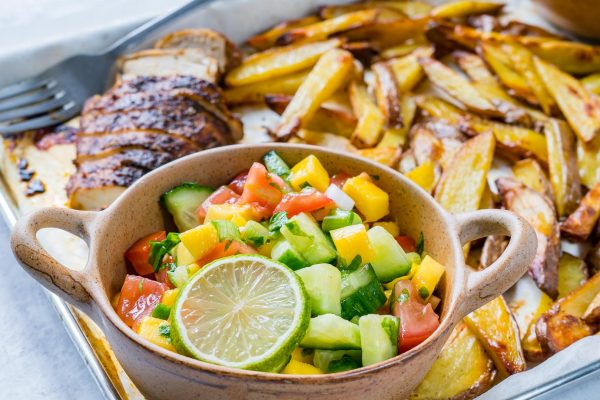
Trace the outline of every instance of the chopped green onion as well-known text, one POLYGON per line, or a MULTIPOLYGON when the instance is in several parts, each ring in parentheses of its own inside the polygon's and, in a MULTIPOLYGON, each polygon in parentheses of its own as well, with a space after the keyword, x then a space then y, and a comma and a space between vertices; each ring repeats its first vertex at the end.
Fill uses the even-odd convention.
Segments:
POLYGON ((165 304, 161 303, 159 303, 155 308, 150 316, 161 319, 166 320, 168 319, 170 315, 171 307, 165 304))
POLYGON ((238 228, 233 222, 225 220, 214 220, 216 221, 211 221, 217 232, 220 241, 229 240, 229 241, 234 240, 238 240, 240 237, 240 233, 238 228))
POLYGON ((171 232, 167 236, 164 241, 151 241, 150 244, 150 255, 149 253, 148 263, 152 265, 154 271, 156 272, 160 269, 164 256, 168 254, 176 245, 180 243, 179 234, 171 232))
POLYGON ((345 227, 351 225, 355 225, 363 223, 361 219, 355 212, 338 209, 337 208, 332 215, 328 215, 323 219, 322 224, 322 230, 326 232, 345 227))
POLYGON ((424 237, 423 232, 420 232, 420 234, 416 244, 416 251, 420 256, 423 253, 425 245, 425 241, 424 237))

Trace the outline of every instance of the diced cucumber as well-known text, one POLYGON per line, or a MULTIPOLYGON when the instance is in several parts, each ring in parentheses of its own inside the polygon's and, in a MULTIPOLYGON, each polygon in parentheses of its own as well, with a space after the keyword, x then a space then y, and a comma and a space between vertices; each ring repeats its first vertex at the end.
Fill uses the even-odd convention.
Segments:
POLYGON ((346 226, 359 224, 363 223, 359 215, 352 211, 347 211, 339 209, 336 209, 334 213, 325 217, 322 222, 322 230, 326 232, 344 227, 346 226))
POLYGON ((384 228, 380 226, 374 226, 366 232, 375 251, 375 256, 370 262, 380 282, 388 282, 398 277, 406 275, 410 270, 411 264, 406 256, 405 252, 392 235, 384 228))
POLYGON ((413 265, 411 264, 417 264, 417 265, 421 263, 421 258, 419 254, 415 252, 408 252, 410 253, 406 253, 407 260, 408 260, 411 266, 413 265))
POLYGON ((273 247, 271 251, 271 258, 282 263, 286 265, 291 269, 296 270, 306 267, 310 265, 308 261, 296 250, 295 250, 287 240, 283 239, 277 242, 273 247))
POLYGON ((214 191, 212 188, 189 182, 175 187, 161 195, 161 203, 173 217, 176 225, 180 232, 188 230, 198 226, 201 222, 198 218, 196 211, 201 205, 210 195, 214 191))
POLYGON ((244 242, 251 245, 255 247, 259 247, 266 243, 270 237, 270 232, 266 227, 259 223, 255 221, 250 220, 245 225, 242 230, 241 237, 244 242))
POLYGON ((361 317, 359 321, 359 326, 361 338, 362 356, 362 365, 366 366, 380 362, 396 356, 398 351, 399 318, 389 315, 382 315, 370 314, 361 317))
POLYGON ((267 153, 263 156, 263 162, 265 166, 268 171, 281 177, 285 179, 290 175, 290 169, 286 162, 278 155, 276 151, 272 150, 267 153))
POLYGON ((361 350, 319 350, 319 349, 314 352, 313 364, 324 372, 329 373, 341 372, 362 367, 362 354, 361 350))
POLYGON ((295 249, 303 255, 310 265, 322 263, 328 263, 334 260, 337 254, 332 243, 322 231, 313 217, 305 213, 301 213, 291 218, 283 227, 279 230, 295 249))
POLYGON ((324 314, 311 319, 308 329, 300 344, 301 347, 330 350, 347 349, 360 349, 360 331, 358 326, 333 314, 324 314))
POLYGON ((370 264, 366 264, 361 267, 353 271, 342 271, 342 282, 341 305, 342 311, 341 316, 345 319, 351 319, 355 316, 360 316, 375 312, 380 307, 387 301, 383 288, 370 264))
POLYGON ((170 282, 176 287, 181 287, 186 284, 189 279, 193 274, 199 270, 199 266, 196 264, 191 264, 189 265, 184 265, 176 267, 174 270, 167 272, 167 276, 170 282))
POLYGON ((314 316, 325 314, 330 314, 341 315, 341 274, 339 270, 332 265, 323 263, 301 269, 296 272, 302 280, 310 299, 312 314, 314 316))
POLYGON ((168 319, 170 315, 171 307, 165 304, 161 303, 159 303, 155 308, 152 313, 151 316, 157 318, 165 320, 169 320, 168 319))

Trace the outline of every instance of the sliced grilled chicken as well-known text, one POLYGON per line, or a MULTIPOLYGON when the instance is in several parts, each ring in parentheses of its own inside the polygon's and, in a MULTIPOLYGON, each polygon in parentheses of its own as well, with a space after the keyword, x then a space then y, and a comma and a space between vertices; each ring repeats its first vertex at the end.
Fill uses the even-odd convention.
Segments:
POLYGON ((114 169, 119 169, 125 167, 134 167, 142 169, 148 172, 161 166, 175 159, 175 157, 169 153, 163 152, 159 152, 143 149, 126 149, 122 151, 106 157, 93 158, 80 162, 76 162, 78 172, 86 174, 90 174, 99 170, 114 169))

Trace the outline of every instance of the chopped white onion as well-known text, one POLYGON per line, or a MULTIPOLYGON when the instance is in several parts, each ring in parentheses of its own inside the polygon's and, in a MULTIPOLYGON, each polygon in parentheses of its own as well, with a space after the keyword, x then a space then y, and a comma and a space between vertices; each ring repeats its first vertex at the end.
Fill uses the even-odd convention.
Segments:
POLYGON ((337 186, 331 183, 327 189, 326 188, 325 194, 327 197, 334 201, 339 208, 343 210, 349 211, 353 209, 355 204, 353 200, 337 186))

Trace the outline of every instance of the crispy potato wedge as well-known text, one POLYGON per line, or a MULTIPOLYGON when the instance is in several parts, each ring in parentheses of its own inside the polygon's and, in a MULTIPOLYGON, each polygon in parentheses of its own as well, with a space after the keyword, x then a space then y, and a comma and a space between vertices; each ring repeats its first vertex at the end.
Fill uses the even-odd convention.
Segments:
POLYGON ((558 274, 558 297, 563 298, 572 292, 584 283, 588 278, 588 271, 585 262, 581 259, 564 252, 559 259, 558 274))
POLYGON ((583 184, 589 188, 591 188, 600 181, 600 135, 587 144, 582 141, 577 141, 577 160, 581 182, 583 184))
POLYGON ((276 130, 276 134, 278 138, 283 139, 288 138, 295 133, 309 121, 321 104, 340 88, 345 83, 353 68, 353 57, 349 52, 339 49, 331 49, 322 56, 301 85, 281 116, 281 121, 276 130))
POLYGON ((285 33, 293 29, 310 25, 319 21, 318 16, 309 16, 298 19, 281 22, 270 29, 259 34, 251 37, 245 43, 258 50, 266 50, 266 49, 274 46, 277 39, 285 33))
POLYGON ((431 160, 427 160, 427 161, 406 173, 405 176, 414 182, 422 188, 429 193, 431 193, 435 186, 436 180, 435 163, 431 160))
POLYGON ((406 93, 400 96, 400 109, 403 126, 400 128, 389 128, 385 130, 381 139, 377 146, 378 147, 401 147, 406 143, 407 135, 416 114, 416 102, 410 93, 406 93))
POLYGON ((354 42, 350 43, 346 43, 341 46, 341 48, 348 51, 361 63, 365 66, 369 66, 378 58, 379 52, 377 48, 369 42, 354 42))
POLYGON ((401 150, 397 147, 376 147, 378 148, 361 149, 356 152, 361 156, 380 163, 389 167, 395 167, 398 163, 401 154, 401 150))
POLYGON ((361 148, 376 146, 385 123, 385 117, 375 103, 371 99, 368 94, 365 85, 356 81, 352 81, 349 87, 349 94, 354 114, 358 117, 358 122, 355 130, 352 135, 352 143, 361 148))
POLYGON ((380 21, 354 29, 347 31, 341 35, 351 41, 363 41, 367 40, 373 43, 380 48, 387 48, 401 43, 411 38, 417 37, 424 33, 426 26, 430 19, 426 17, 416 19, 406 18, 400 18, 393 20, 380 21))
POLYGON ((457 18, 464 17, 475 14, 496 14, 504 7, 503 3, 488 1, 461 0, 459 1, 450 2, 438 5, 431 10, 430 15, 437 18, 457 18))
POLYGON ((465 323, 479 339, 494 362, 500 377, 501 378, 526 370, 526 364, 519 336, 519 329, 506 302, 502 296, 500 296, 463 318, 465 323))
POLYGON ((572 41, 554 40, 542 40, 538 37, 524 37, 519 37, 519 41, 530 50, 539 57, 555 65, 561 70, 573 74, 587 74, 600 71, 600 47, 572 41))
POLYGON ((464 119, 466 112, 451 104, 439 98, 427 95, 416 97, 417 104, 428 116, 445 121, 453 125, 458 125, 459 122, 464 119))
POLYGON ((351 144, 350 140, 344 137, 330 133, 314 131, 306 129, 300 129, 297 134, 297 137, 293 137, 289 142, 304 143, 324 147, 335 150, 353 153, 358 150, 351 144))
POLYGON ((436 189, 435 198, 448 212, 455 213, 478 210, 486 183, 486 177, 491 165, 494 153, 495 143, 494 136, 488 132, 477 136, 465 142, 455 155, 452 162, 444 172, 436 189))
POLYGON ((377 103, 385 119, 387 128, 394 128, 398 129, 403 127, 401 104, 401 96, 392 70, 387 62, 380 62, 372 65, 372 69, 375 78, 374 83, 374 90, 377 103))
POLYGON ((546 123, 544 131, 546 137, 548 153, 548 163, 550 175, 550 179, 555 205, 559 216, 563 216, 572 212, 576 209, 581 198, 581 190, 576 158, 575 138, 570 128, 565 122, 554 119, 546 123))
POLYGON ((584 313, 582 318, 586 323, 591 324, 596 324, 600 322, 600 291, 592 301, 584 313))
POLYGON ((417 124, 412 128, 411 133, 410 147, 412 150, 418 165, 420 165, 428 161, 438 162, 443 153, 442 143, 424 124, 417 124))
POLYGON ((526 158, 516 162, 512 167, 512 172, 516 179, 537 192, 545 195, 551 199, 552 195, 551 186, 545 172, 537 161, 531 158, 526 158))
POLYGON ((409 148, 408 150, 404 151, 401 155, 398 167, 398 169, 401 173, 406 174, 415 169, 418 165, 412 149, 409 148))
POLYGON ((387 6, 403 13, 410 18, 414 19, 423 17, 428 15, 434 6, 426 3, 427 2, 418 1, 383 1, 387 6))
POLYGON ((429 371, 410 397, 412 399, 434 400, 451 399, 457 400, 474 398, 491 387, 495 376, 494 364, 477 338, 465 323, 460 323, 454 330, 439 356, 429 371))
MULTIPOLYGON (((483 246, 482 251, 480 258, 479 263, 480 268, 485 268, 489 266, 498 259, 505 249, 508 244, 508 240, 503 236, 488 236, 485 241, 483 246)), ((487 207, 479 207, 482 208, 489 208, 487 207)), ((486 193, 490 193, 489 191, 486 193)))
POLYGON ((410 91, 414 89, 424 76, 424 71, 418 61, 418 56, 427 56, 433 54, 433 48, 428 46, 429 47, 420 47, 410 54, 400 58, 395 58, 388 61, 388 65, 393 73, 400 92, 402 93, 410 91))
POLYGON ((576 79, 570 75, 563 72, 555 66, 536 57, 533 62, 539 74, 547 89, 554 98, 566 119, 582 141, 589 142, 600 133, 600 105, 590 92, 576 79))
POLYGON ((591 274, 597 274, 600 270, 600 241, 598 241, 592 249, 591 248, 586 257, 586 261, 588 265, 589 270, 591 274))
POLYGON ((419 40, 410 39, 405 43, 398 45, 382 50, 380 54, 381 58, 386 59, 390 59, 399 57, 403 57, 408 55, 420 47, 422 47, 425 43, 419 40))
POLYGON ((495 202, 493 193, 492 193, 488 182, 485 187, 480 204, 479 209, 491 209, 496 208, 495 206, 495 202))
POLYGON ((505 208, 518 214, 527 220, 535 230, 538 241, 538 246, 536 256, 528 272, 540 288, 553 298, 557 297, 558 273, 558 264, 560 249, 558 225, 553 205, 548 198, 532 189, 513 179, 504 177, 496 179, 496 185, 505 208))
POLYGON ((300 72, 272 79, 266 81, 262 81, 246 85, 225 89, 224 94, 225 100, 228 105, 236 105, 249 104, 264 103, 266 95, 276 94, 289 95, 293 95, 307 76, 310 71, 302 71, 300 72))
POLYGON ((359 3, 339 5, 321 6, 318 11, 318 15, 323 19, 330 19, 363 10, 378 10, 378 20, 387 20, 400 18, 406 16, 403 12, 398 9, 388 6, 388 3, 383 1, 365 1, 359 3))
POLYGON ((305 26, 296 28, 288 31, 281 35, 276 41, 276 45, 287 45, 298 42, 301 43, 312 42, 326 39, 331 35, 340 32, 372 24, 376 20, 379 13, 378 9, 367 9, 346 14, 305 26))
POLYGON ((338 39, 332 39, 327 41, 273 48, 253 55, 245 59, 242 64, 229 72, 225 79, 226 84, 233 87, 263 81, 297 72, 304 69, 309 68, 315 64, 323 54, 330 50, 337 48, 342 44, 342 40, 338 39))
POLYGON ((501 114, 492 103, 485 98, 476 88, 474 88, 466 78, 439 61, 431 58, 420 57, 419 61, 427 76, 432 83, 460 102, 468 109, 481 114, 492 116, 500 116, 501 114))
POLYGON ((589 75, 584 78, 581 79, 581 84, 590 92, 594 94, 599 95, 600 93, 600 73, 596 73, 589 75))
POLYGON ((561 225, 561 231, 568 236, 574 238, 581 240, 586 240, 590 235, 600 216, 600 182, 598 182, 583 198, 577 208, 561 225))

